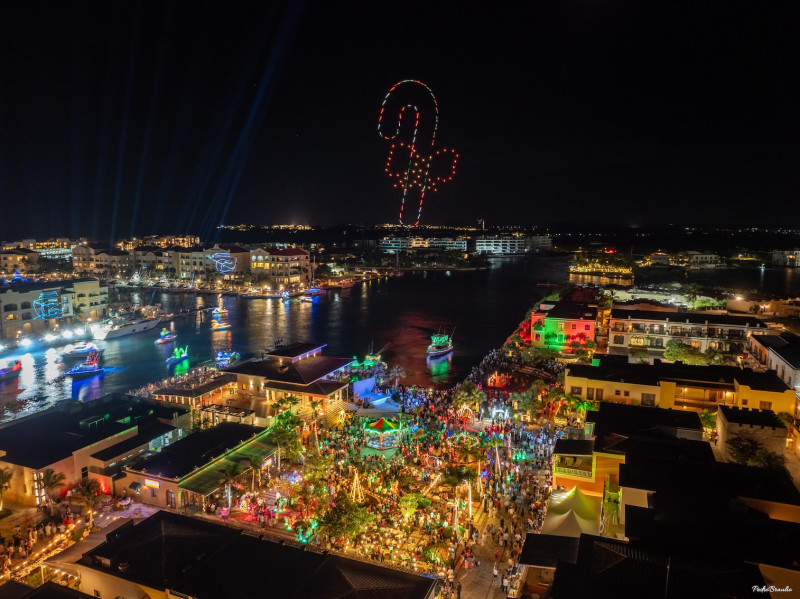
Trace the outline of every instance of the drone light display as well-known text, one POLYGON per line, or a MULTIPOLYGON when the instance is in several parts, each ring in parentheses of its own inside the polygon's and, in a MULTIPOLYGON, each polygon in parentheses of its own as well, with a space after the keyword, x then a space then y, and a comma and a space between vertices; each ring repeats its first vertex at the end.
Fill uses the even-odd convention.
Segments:
POLYGON ((208 258, 212 263, 216 271, 222 274, 228 274, 235 269, 237 262, 237 258, 231 256, 229 252, 216 252, 216 253, 209 255, 208 258))
POLYGON ((33 301, 32 306, 36 314, 36 318, 40 318, 45 320, 52 319, 59 319, 63 317, 66 306, 66 297, 60 296, 56 290, 51 292, 42 292, 37 299, 33 301))
POLYGON ((426 191, 436 191, 438 186, 449 181, 454 177, 459 156, 454 150, 446 148, 434 149, 438 127, 438 104, 435 96, 429 87, 420 80, 402 80, 392 86, 385 96, 380 111, 378 121, 378 132, 381 138, 391 142, 386 163, 385 171, 393 181, 394 187, 403 189, 399 214, 400 223, 404 224, 404 214, 407 203, 411 203, 413 198, 418 197, 418 207, 415 221, 409 226, 415 226, 419 224, 426 191), (392 120, 391 114, 397 114, 396 120, 392 120), (411 103, 416 97, 419 101, 421 96, 421 101, 411 103))

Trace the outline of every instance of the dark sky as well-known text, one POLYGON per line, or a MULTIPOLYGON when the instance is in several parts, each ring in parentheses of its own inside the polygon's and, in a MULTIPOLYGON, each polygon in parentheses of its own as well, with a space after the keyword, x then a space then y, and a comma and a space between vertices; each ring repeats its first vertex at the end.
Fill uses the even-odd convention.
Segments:
POLYGON ((455 147, 460 154, 457 177, 426 198, 423 223, 469 223, 482 216, 490 223, 592 222, 614 224, 742 222, 800 224, 800 125, 797 114, 800 103, 800 9, 795 2, 622 2, 585 0, 533 3, 391 2, 122 2, 0 1, 0 239, 86 234, 97 238, 189 231, 208 236, 219 222, 296 223, 394 222, 401 197, 383 171, 389 143, 380 139, 375 125, 382 98, 394 82, 411 77, 428 83, 439 100, 438 147, 455 147))

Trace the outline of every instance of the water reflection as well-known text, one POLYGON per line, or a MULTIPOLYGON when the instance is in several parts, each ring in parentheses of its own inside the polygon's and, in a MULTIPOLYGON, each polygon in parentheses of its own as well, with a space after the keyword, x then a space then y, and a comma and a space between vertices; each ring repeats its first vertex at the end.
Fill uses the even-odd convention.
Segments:
POLYGON ((432 381, 436 384, 446 383, 448 379, 449 371, 452 361, 452 353, 447 355, 434 358, 428 357, 427 360, 428 371, 432 381))

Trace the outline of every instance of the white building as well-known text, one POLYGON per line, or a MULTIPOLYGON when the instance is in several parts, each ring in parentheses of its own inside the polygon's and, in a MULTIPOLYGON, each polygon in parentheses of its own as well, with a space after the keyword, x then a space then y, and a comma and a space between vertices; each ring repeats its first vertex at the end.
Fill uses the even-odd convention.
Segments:
POLYGON ((772 254, 772 263, 776 265, 785 266, 796 267, 800 266, 800 249, 794 249, 792 250, 774 250, 772 254))
POLYGON ((552 248, 552 241, 549 235, 542 235, 533 237, 511 236, 487 236, 477 237, 475 241, 475 251, 481 254, 508 255, 529 253, 527 252, 546 250, 552 248))

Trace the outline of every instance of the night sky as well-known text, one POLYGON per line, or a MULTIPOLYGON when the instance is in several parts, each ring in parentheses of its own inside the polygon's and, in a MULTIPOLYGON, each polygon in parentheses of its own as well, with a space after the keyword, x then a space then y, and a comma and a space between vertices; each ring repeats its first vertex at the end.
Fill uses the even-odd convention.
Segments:
POLYGON ((441 224, 476 222, 538 224, 557 222, 622 224, 769 223, 799 225, 800 157, 800 9, 795 2, 620 2, 587 0, 533 3, 402 2, 112 2, 0 1, 0 239, 86 235, 97 238, 189 231, 209 237, 220 222, 329 224, 397 221, 400 194, 383 171, 389 143, 377 136, 377 115, 384 95, 398 79, 420 79, 432 88, 439 102, 438 147, 454 147, 460 154, 457 177, 426 198, 422 223, 441 224))

